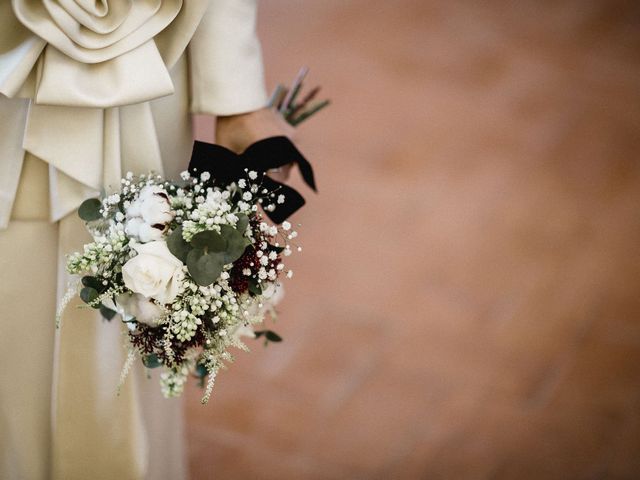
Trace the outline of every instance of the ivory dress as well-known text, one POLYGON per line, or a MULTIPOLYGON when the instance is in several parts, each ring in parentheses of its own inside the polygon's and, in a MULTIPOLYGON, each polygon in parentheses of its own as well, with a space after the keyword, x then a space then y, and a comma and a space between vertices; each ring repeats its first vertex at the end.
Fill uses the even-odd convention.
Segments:
POLYGON ((60 330, 54 328, 56 303, 64 293, 68 279, 63 268, 65 254, 78 249, 89 239, 74 211, 83 200, 116 186, 123 172, 159 171, 172 178, 186 167, 191 146, 191 113, 234 114, 257 110, 266 104, 260 49, 255 33, 256 0, 0 0, 0 273, 0 479, 179 479, 185 477, 181 401, 162 399, 156 377, 149 381, 142 369, 129 377, 119 397, 115 390, 124 360, 123 337, 118 322, 101 322, 94 311, 69 305, 60 330))

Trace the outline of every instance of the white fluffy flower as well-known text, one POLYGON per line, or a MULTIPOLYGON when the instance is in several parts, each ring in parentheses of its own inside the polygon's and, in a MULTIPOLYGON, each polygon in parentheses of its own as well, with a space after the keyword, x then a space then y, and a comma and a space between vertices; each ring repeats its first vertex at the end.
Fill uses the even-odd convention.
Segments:
POLYGON ((167 194, 163 187, 156 185, 147 185, 141 189, 137 199, 134 201, 126 212, 128 217, 142 217, 145 223, 152 225, 158 224, 163 225, 168 223, 175 217, 171 209, 167 194))
POLYGON ((163 236, 163 231, 144 222, 144 220, 140 217, 135 217, 127 220, 125 227, 125 231, 127 235, 138 239, 142 242, 145 243, 156 240, 160 240, 163 236))
POLYGON ((182 262, 170 253, 165 241, 153 241, 148 243, 132 245, 138 254, 127 262, 122 268, 123 279, 125 286, 133 292, 158 301, 163 304, 172 303, 180 291, 184 275, 182 262))
POLYGON ((137 199, 130 204, 126 210, 127 221, 125 230, 128 235, 137 238, 144 243, 151 241, 158 240, 161 238, 167 224, 173 220, 175 214, 171 209, 168 196, 163 187, 156 185, 147 185, 141 189, 137 199))
POLYGON ((154 327, 158 325, 165 311, 149 299, 139 294, 125 294, 117 296, 115 304, 113 301, 103 302, 108 307, 120 314, 125 322, 129 322, 133 317, 139 322, 154 327))

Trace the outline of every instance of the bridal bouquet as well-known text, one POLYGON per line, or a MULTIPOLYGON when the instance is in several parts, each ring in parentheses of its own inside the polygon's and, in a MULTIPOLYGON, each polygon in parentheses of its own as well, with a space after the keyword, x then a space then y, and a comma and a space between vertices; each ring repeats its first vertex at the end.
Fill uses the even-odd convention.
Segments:
MULTIPOLYGON (((94 239, 82 251, 68 256, 67 271, 81 276, 80 297, 88 306, 99 310, 108 321, 117 316, 128 326, 127 347, 129 351, 121 377, 122 383, 137 357, 148 368, 161 368, 160 383, 162 393, 167 397, 180 395, 189 376, 197 377, 206 388, 202 402, 209 400, 217 372, 232 360, 231 347, 247 350, 243 337, 261 337, 266 341, 279 341, 280 337, 271 330, 254 331, 254 327, 275 314, 273 307, 282 295, 281 278, 293 276, 284 260, 295 250, 302 250, 295 242, 298 233, 286 219, 305 202, 297 191, 270 178, 267 171, 291 162, 296 163, 308 184, 315 188, 311 167, 286 137, 273 137, 254 144, 240 156, 220 146, 196 142, 189 170, 182 173, 180 181, 169 181, 155 174, 135 175, 129 173, 123 178, 118 192, 85 201, 78 211, 94 239)), ((62 307, 75 295, 76 290, 65 296, 62 307)))

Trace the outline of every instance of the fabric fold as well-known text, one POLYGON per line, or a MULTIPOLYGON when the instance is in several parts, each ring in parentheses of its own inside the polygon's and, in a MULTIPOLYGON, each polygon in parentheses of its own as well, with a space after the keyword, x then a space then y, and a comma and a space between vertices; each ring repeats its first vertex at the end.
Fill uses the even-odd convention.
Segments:
MULTIPOLYGON (((0 3, 0 109, 3 115, 0 128, 0 228, 7 228, 25 156, 47 162, 49 174, 50 218, 59 228, 59 300, 69 279, 62 263, 65 253, 80 249, 87 238, 83 223, 73 214, 83 200, 117 188, 125 171, 163 173, 163 161, 175 156, 173 172, 185 152, 185 165, 191 140, 189 129, 189 75, 198 75, 198 104, 206 102, 207 89, 221 88, 214 103, 224 104, 219 113, 241 113, 266 101, 262 80, 260 58, 255 32, 255 0, 211 0, 9 0, 0 3), (187 61, 186 49, 198 30, 204 30, 190 53, 201 63, 196 68, 187 61), (206 76, 229 76, 230 82, 208 81, 206 76), (220 17, 202 25, 203 15, 220 17), (226 25, 217 37, 209 31, 226 25)), ((53 396, 53 446, 49 457, 37 459, 44 465, 53 460, 51 479, 105 478, 175 480, 183 477, 184 465, 171 460, 180 456, 181 438, 178 433, 167 442, 168 428, 178 428, 180 404, 140 404, 146 386, 130 377, 118 398, 114 391, 126 353, 118 350, 122 344, 118 328, 103 328, 95 313, 69 306, 61 330, 56 332, 53 396), (164 438, 151 440, 157 447, 149 451, 142 418, 163 422, 165 417, 170 421, 149 431, 164 438), (171 452, 161 450, 165 445, 171 445, 171 452)))
POLYGON ((8 97, 16 97, 27 81, 46 45, 44 40, 32 36, 20 43, 18 43, 11 49, 0 53, 0 93, 8 97))
POLYGON ((21 137, 26 121, 28 108, 26 102, 20 99, 9 99, 0 96, 0 109, 12 119, 8 122, 0 122, 0 138, 5 139, 3 151, 3 157, 0 162, 0 229, 7 228, 10 219, 24 158, 24 151, 22 145, 21 137))
POLYGON ((79 62, 69 57, 50 45, 46 47, 43 56, 43 64, 35 98, 37 105, 60 105, 72 107, 104 108, 143 102, 171 94, 175 91, 168 71, 153 40, 149 40, 129 52, 110 61, 96 64, 79 62))
POLYGON ((15 14, 24 26, 66 55, 77 61, 85 63, 97 63, 104 62, 125 54, 151 39, 169 25, 179 13, 182 6, 182 0, 136 0, 131 3, 131 11, 126 17, 121 26, 108 34, 100 35, 78 24, 77 20, 69 16, 63 20, 52 16, 45 6, 45 2, 25 0, 12 0, 15 14))

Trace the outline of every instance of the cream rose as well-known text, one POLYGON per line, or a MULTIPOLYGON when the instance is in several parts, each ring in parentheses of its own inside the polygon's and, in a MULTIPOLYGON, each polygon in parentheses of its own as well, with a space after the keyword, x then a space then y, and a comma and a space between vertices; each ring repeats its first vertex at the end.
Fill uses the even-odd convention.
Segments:
POLYGON ((139 253, 127 262, 122 269, 123 280, 126 287, 135 293, 141 294, 145 297, 154 299, 163 304, 172 303, 180 292, 184 274, 183 270, 184 266, 181 261, 171 254, 165 242, 160 240, 132 246, 139 253))

